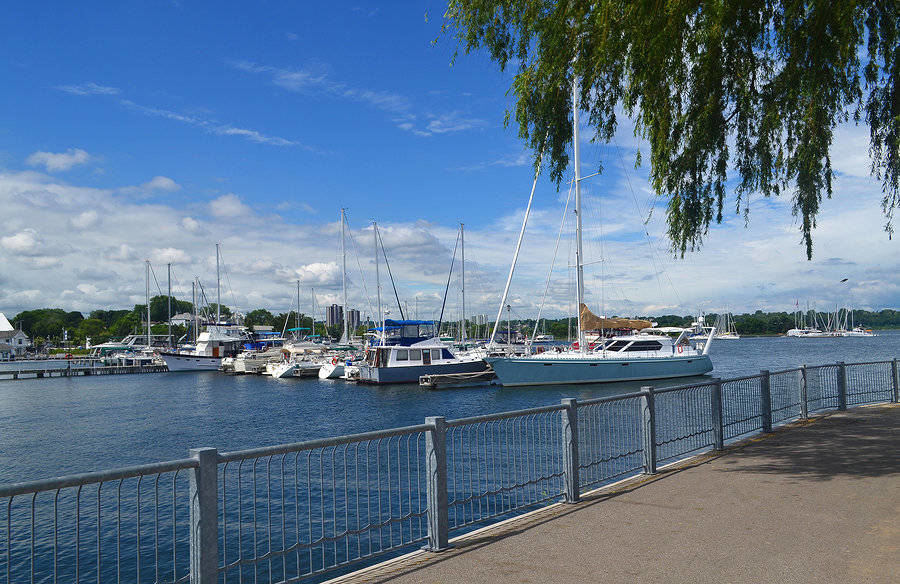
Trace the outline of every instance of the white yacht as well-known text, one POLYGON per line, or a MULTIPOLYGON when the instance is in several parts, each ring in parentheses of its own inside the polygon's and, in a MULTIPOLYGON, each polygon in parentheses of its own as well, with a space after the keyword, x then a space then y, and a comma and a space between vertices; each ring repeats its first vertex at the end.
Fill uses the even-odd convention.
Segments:
POLYGON ((206 330, 199 335, 196 345, 192 348, 186 346, 175 352, 161 352, 160 356, 165 361, 169 371, 215 371, 221 367, 223 358, 235 356, 241 349, 244 342, 250 339, 245 327, 227 323, 207 324, 206 330))
MULTIPOLYGON (((691 345, 687 332, 681 333, 676 341, 665 335, 641 333, 613 337, 591 348, 586 341, 586 332, 592 330, 606 331, 624 328, 643 330, 652 324, 647 321, 639 321, 620 326, 592 315, 584 301, 584 258, 582 242, 582 216, 579 126, 580 93, 577 78, 573 86, 573 161, 574 169, 576 269, 576 291, 578 312, 578 347, 519 357, 486 357, 487 361, 495 371, 498 381, 505 386, 573 384, 657 379, 701 375, 714 369, 708 355, 715 333, 713 326, 701 349, 691 345)), ((507 298, 509 286, 519 251, 534 193, 533 187, 506 286, 497 319, 498 324, 507 298)))

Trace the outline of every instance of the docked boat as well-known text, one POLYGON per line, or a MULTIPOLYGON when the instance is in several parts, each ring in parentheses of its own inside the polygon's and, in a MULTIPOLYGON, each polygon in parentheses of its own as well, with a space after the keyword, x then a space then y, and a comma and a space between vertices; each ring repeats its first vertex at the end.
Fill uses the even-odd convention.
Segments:
POLYGON ((250 339, 245 327, 228 323, 206 325, 206 330, 199 335, 196 345, 192 348, 188 346, 173 352, 160 351, 160 357, 164 360, 170 371, 215 371, 221 367, 223 358, 236 356, 245 342, 250 339))
MULTIPOLYGON (((486 360, 494 370, 500 384, 507 386, 574 384, 660 379, 701 375, 714 369, 708 354, 715 334, 715 326, 711 329, 701 348, 692 346, 688 332, 682 332, 675 341, 666 335, 636 332, 651 327, 650 321, 599 318, 591 313, 584 301, 584 258, 582 242, 582 211, 579 127, 580 94, 577 79, 573 86, 573 139, 574 193, 575 197, 576 292, 578 311, 578 348, 557 348, 557 350, 517 357, 487 357, 486 360), (599 329, 603 341, 590 344, 586 341, 586 332, 599 329), (605 338, 605 332, 629 329, 634 333, 605 338)), ((500 308, 492 337, 493 342, 507 297, 534 194, 533 186, 500 308)))
POLYGON ((436 322, 419 320, 385 320, 383 342, 369 347, 366 351, 364 362, 359 364, 358 382, 376 384, 399 383, 418 383, 420 377, 424 375, 479 372, 487 370, 486 362, 478 355, 458 355, 434 334, 436 322))

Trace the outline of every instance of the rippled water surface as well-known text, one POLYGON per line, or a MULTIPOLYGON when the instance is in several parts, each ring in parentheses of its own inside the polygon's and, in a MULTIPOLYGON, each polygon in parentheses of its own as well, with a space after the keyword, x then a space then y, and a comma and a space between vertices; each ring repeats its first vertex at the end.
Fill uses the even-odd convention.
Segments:
MULTIPOLYGON (((224 451, 421 423, 427 415, 441 415, 452 418, 558 403, 562 397, 590 398, 633 390, 642 383, 568 387, 503 388, 490 386, 432 391, 413 386, 368 386, 313 379, 278 380, 256 376, 227 376, 216 373, 155 374, 0 381, 0 484, 185 457, 190 447, 211 446, 224 451)), ((711 350, 715 376, 724 378, 756 373, 761 369, 779 370, 807 364, 885 360, 900 356, 900 331, 884 331, 874 338, 800 339, 785 338, 747 338, 736 341, 718 341, 711 350)), ((685 380, 676 380, 667 385, 683 384, 685 380)))

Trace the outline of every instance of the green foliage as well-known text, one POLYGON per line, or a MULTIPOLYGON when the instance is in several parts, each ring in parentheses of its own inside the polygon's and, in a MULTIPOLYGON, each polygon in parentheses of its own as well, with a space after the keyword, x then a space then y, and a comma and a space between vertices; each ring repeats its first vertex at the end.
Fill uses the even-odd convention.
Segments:
POLYGON ((517 70, 510 92, 515 96, 514 116, 521 136, 559 185, 569 161, 567 151, 572 135, 573 80, 577 78, 580 103, 596 133, 595 139, 610 142, 618 126, 617 107, 635 121, 635 133, 650 143, 650 179, 656 194, 667 201, 668 233, 674 252, 699 249, 712 221, 721 222, 726 203, 748 219, 752 192, 768 196, 790 193, 808 258, 812 258, 812 232, 823 196, 831 197, 833 173, 830 154, 835 127, 850 119, 868 124, 872 173, 881 180, 888 233, 892 233, 892 214, 900 203, 900 10, 896 1, 740 1, 636 2, 632 0, 557 1, 541 0, 449 0, 442 31, 452 31, 464 52, 485 48, 502 70, 512 63, 517 70), (728 180, 735 184, 733 199, 729 203, 728 180))
POLYGON ((82 313, 76 311, 68 312, 58 308, 46 308, 20 312, 12 321, 15 326, 20 327, 32 338, 39 336, 50 339, 61 339, 64 329, 72 331, 84 320, 82 313))
POLYGON ((274 327, 275 323, 275 317, 271 312, 265 309, 257 309, 249 312, 246 316, 244 321, 247 326, 259 325, 272 326, 274 327))

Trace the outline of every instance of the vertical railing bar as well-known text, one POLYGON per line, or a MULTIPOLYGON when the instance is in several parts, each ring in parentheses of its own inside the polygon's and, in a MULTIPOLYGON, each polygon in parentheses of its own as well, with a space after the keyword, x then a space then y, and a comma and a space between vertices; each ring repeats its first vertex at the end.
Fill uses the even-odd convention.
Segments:
MULTIPOLYGON (((335 459, 337 446, 333 446, 331 454, 331 479, 332 507, 332 535, 336 537, 338 529, 337 526, 337 503, 336 474, 336 468, 335 459)), ((335 539, 332 546, 333 548, 333 565, 337 565, 337 540, 335 539)))
POLYGON ((141 513, 141 490, 143 475, 138 476, 137 491, 137 503, 136 526, 136 537, 137 549, 136 560, 137 584, 140 584, 141 578, 141 523, 140 519, 141 513))
MULTIPOLYGON (((413 514, 412 497, 412 490, 411 486, 412 472, 410 452, 411 452, 412 446, 413 435, 409 435, 407 438, 406 458, 407 484, 407 499, 408 513, 413 514)), ((415 537, 413 530, 412 518, 409 522, 409 540, 414 541, 415 537)))
MULTIPOLYGON (((383 522, 383 512, 381 490, 381 460, 380 456, 381 452, 381 444, 382 440, 380 437, 376 442, 376 459, 377 485, 376 492, 378 507, 378 522, 379 524, 383 522)), ((378 527, 378 547, 379 551, 383 551, 383 527, 378 527)))
POLYGON ((267 552, 268 582, 272 582, 272 531, 271 492, 271 464, 273 457, 268 455, 266 467, 266 500, 267 522, 266 526, 267 552))
POLYGON ((307 451, 306 459, 307 479, 306 483, 307 491, 307 518, 308 536, 310 545, 308 549, 309 554, 309 571, 313 572, 313 548, 311 544, 313 540, 312 531, 312 518, 311 495, 312 486, 311 471, 311 455, 312 451, 307 451))
POLYGON ((100 584, 101 580, 101 493, 103 482, 98 483, 97 496, 97 527, 96 531, 97 551, 97 584, 100 584))
POLYGON ((54 584, 58 583, 58 498, 61 489, 56 489, 54 499, 54 525, 53 548, 53 580, 54 584))
POLYGON ((155 501, 154 514, 154 535, 155 571, 155 581, 160 582, 159 573, 160 564, 159 559, 159 486, 160 474, 157 474, 155 479, 154 492, 155 501))
POLYGON ((76 577, 75 582, 80 583, 80 495, 83 485, 79 485, 76 494, 76 577))
MULTIPOLYGON (((300 529, 299 524, 300 518, 299 513, 299 509, 298 468, 300 451, 295 453, 294 468, 294 496, 295 518, 295 544, 300 544, 300 529)), ((297 577, 299 578, 301 572, 300 555, 300 550, 299 545, 295 550, 295 554, 297 570, 297 577)))
POLYGON ((172 478, 172 533, 173 539, 172 538, 173 575, 172 580, 174 583, 177 579, 177 517, 176 513, 177 509, 177 479, 179 470, 176 470, 172 478))
MULTIPOLYGON (((224 582, 228 582, 228 557, 227 553, 228 549, 227 540, 227 497, 226 493, 227 481, 227 469, 230 461, 226 461, 222 468, 222 538, 223 542, 222 553, 223 575, 224 582)), ((217 474, 218 472, 218 464, 217 466, 217 474)))
POLYGON ((253 527, 253 566, 254 584, 258 583, 258 576, 259 566, 257 561, 259 548, 258 547, 258 534, 257 509, 258 505, 257 498, 257 479, 256 470, 259 459, 254 457, 251 472, 252 483, 253 527))
POLYGON ((35 492, 32 497, 31 504, 31 523, 30 546, 30 580, 31 584, 34 584, 34 575, 35 553, 35 507, 37 492, 35 492))
POLYGON ((281 521, 281 526, 282 530, 281 537, 282 574, 282 580, 287 580, 287 575, 286 560, 287 554, 285 553, 286 547, 286 522, 285 499, 285 462, 287 453, 284 453, 281 458, 281 481, 280 485, 281 497, 281 505, 280 509, 281 521))
POLYGON ((116 558, 117 584, 121 584, 121 488, 124 479, 120 479, 117 488, 117 503, 116 507, 117 511, 116 528, 116 558))
POLYGON ((355 529, 360 532, 356 535, 357 543, 357 558, 361 557, 361 544, 362 534, 361 530, 360 491, 362 483, 359 478, 359 442, 353 443, 354 449, 354 476, 356 485, 355 490, 356 505, 355 508, 356 513, 355 518, 355 529))
MULTIPOLYGON (((398 489, 397 493, 398 499, 398 510, 397 517, 403 517, 402 498, 402 483, 401 460, 401 443, 404 436, 399 436, 397 440, 397 485, 398 489)), ((400 545, 404 543, 402 524, 398 522, 398 526, 400 535, 400 545)))
MULTIPOLYGON (((321 536, 324 540, 326 534, 325 519, 325 497, 324 474, 324 458, 326 449, 322 449, 319 453, 320 488, 320 500, 322 505, 320 526, 321 528, 321 536)), ((324 542, 321 545, 322 569, 326 568, 326 553, 325 549, 328 543, 324 542)))
MULTIPOLYGON (((238 561, 243 560, 243 500, 242 467, 244 462, 243 458, 238 465, 238 475, 237 479, 238 501, 238 561)), ((237 566, 239 584, 242 584, 243 580, 244 566, 242 565, 237 566)))

